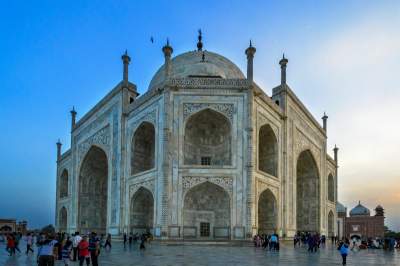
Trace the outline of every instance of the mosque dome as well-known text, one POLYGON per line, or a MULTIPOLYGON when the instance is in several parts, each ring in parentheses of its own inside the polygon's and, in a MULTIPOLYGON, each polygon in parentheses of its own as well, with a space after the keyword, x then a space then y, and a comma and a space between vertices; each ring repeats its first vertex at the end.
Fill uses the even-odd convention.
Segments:
POLYGON ((346 207, 342 204, 339 202, 337 202, 336 207, 336 212, 339 213, 346 213, 346 207))
POLYGON ((350 216, 370 216, 370 210, 362 205, 361 205, 360 201, 359 204, 350 211, 350 216))
MULTIPOLYGON (((241 70, 232 62, 228 59, 218 54, 207 51, 191 51, 178 55, 171 60, 170 78, 204 77, 212 78, 235 79, 245 79, 245 77, 241 70)), ((165 66, 163 64, 153 77, 148 88, 151 89, 160 85, 165 81, 165 66)))

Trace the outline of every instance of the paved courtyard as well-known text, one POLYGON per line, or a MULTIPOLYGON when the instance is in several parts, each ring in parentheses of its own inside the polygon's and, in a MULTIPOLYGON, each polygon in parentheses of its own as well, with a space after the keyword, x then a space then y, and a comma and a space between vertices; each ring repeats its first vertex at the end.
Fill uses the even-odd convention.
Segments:
MULTIPOLYGON (((100 259, 100 265, 125 265, 129 266, 138 265, 158 266, 197 265, 229 266, 240 265, 306 265, 341 265, 341 260, 337 250, 330 245, 315 254, 308 254, 305 248, 297 248, 295 250, 289 242, 283 244, 280 252, 271 252, 248 246, 241 247, 233 246, 203 246, 199 245, 193 246, 184 246, 162 245, 155 243, 148 245, 146 251, 142 252, 138 251, 138 246, 134 246, 124 249, 121 243, 114 242, 111 253, 103 250, 100 259)), ((369 250, 363 251, 351 252, 348 258, 348 265, 400 265, 400 252, 396 251, 392 252, 386 252, 382 250, 369 250)), ((8 257, 5 248, 4 243, 0 243, 0 265, 11 266, 31 266, 36 265, 36 255, 31 255, 27 256, 23 254, 12 257, 8 257)), ((57 262, 56 265, 61 266, 62 262, 57 262)), ((79 265, 77 262, 70 265, 79 265)), ((24 247, 21 242, 20 248, 24 247)))

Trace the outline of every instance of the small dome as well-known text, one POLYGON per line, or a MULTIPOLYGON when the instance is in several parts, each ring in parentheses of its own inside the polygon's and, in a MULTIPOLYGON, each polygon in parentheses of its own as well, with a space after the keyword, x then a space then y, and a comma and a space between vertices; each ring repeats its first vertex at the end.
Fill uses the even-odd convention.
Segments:
POLYGON ((377 210, 383 210, 383 207, 380 205, 379 205, 374 209, 377 210))
POLYGON ((350 216, 370 216, 370 212, 368 208, 364 207, 359 201, 359 204, 350 211, 350 216))
MULTIPOLYGON (((171 78, 201 77, 219 78, 228 79, 245 79, 244 75, 238 67, 232 62, 226 58, 218 54, 207 51, 190 51, 174 57, 171 61, 171 78), (204 61, 203 58, 203 52, 204 54, 204 61)), ((163 64, 153 77, 148 88, 151 89, 160 85, 165 79, 165 67, 163 64)))
POLYGON ((336 207, 336 212, 339 213, 346 213, 346 207, 342 204, 339 202, 337 202, 336 207))

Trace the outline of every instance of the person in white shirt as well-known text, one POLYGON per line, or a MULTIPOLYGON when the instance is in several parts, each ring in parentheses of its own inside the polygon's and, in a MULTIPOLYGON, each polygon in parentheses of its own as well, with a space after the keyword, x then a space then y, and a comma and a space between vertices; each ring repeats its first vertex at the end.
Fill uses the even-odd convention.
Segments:
POLYGON ((83 239, 82 238, 79 234, 79 232, 75 232, 73 239, 73 261, 77 261, 78 249, 79 242, 83 239))
POLYGON ((54 266, 54 261, 55 257, 54 250, 54 246, 58 243, 54 238, 54 236, 50 236, 45 239, 46 240, 41 240, 38 244, 39 248, 38 249, 38 266, 54 266))
POLYGON ((30 253, 29 252, 30 250, 33 254, 34 252, 34 250, 32 248, 33 241, 33 237, 32 237, 31 233, 28 233, 26 237, 26 246, 27 244, 26 250, 26 254, 30 253))

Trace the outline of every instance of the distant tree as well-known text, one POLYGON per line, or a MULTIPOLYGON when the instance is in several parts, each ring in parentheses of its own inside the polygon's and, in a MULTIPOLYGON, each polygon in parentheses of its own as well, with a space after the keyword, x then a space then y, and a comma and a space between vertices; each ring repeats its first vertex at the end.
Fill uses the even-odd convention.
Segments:
POLYGON ((50 224, 46 226, 41 229, 41 233, 49 234, 53 234, 55 233, 55 229, 53 225, 50 224))

